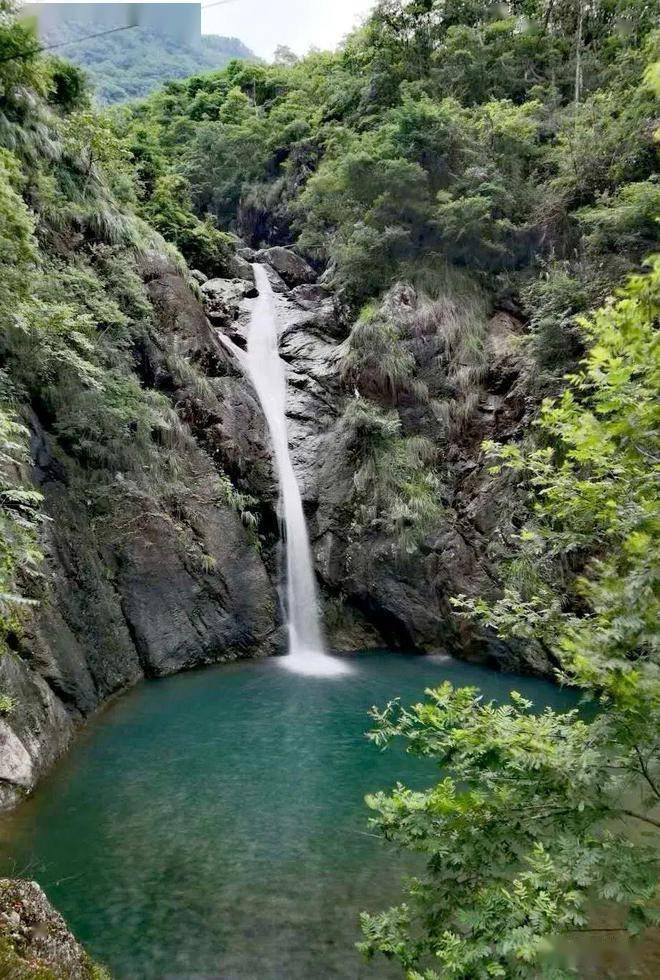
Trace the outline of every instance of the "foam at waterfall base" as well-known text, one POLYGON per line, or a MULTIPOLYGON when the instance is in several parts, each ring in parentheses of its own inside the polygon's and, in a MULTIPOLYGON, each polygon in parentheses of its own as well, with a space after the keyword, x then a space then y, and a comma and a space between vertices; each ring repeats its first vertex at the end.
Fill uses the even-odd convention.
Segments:
POLYGON ((278 659, 278 663, 287 670, 302 675, 318 677, 334 677, 345 676, 352 672, 352 668, 345 662, 321 652, 315 651, 298 650, 278 659))

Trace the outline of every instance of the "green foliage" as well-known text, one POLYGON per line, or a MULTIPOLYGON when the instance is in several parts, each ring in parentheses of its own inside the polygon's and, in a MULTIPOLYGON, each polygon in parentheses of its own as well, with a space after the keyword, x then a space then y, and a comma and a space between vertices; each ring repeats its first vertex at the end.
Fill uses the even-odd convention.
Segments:
POLYGON ((438 763, 446 775, 437 786, 416 794, 399 785, 391 795, 379 794, 368 801, 377 814, 374 824, 387 839, 426 855, 427 874, 411 884, 409 903, 379 915, 364 915, 365 952, 395 956, 413 977, 567 976, 571 970, 557 965, 556 936, 599 929, 600 915, 616 908, 616 928, 636 933, 660 919, 657 899, 660 786, 660 687, 658 653, 658 550, 659 368, 657 324, 660 311, 660 260, 655 259, 648 273, 632 277, 615 300, 579 323, 588 344, 588 355, 560 398, 544 402, 537 424, 544 446, 526 451, 515 445, 488 446, 497 470, 503 466, 527 479, 533 514, 503 572, 503 595, 498 601, 456 599, 456 606, 506 637, 542 643, 560 665, 562 678, 598 701, 598 711, 532 714, 530 704, 514 693, 511 706, 484 704, 474 689, 455 691, 448 685, 429 693, 430 701, 405 711, 397 703, 375 714, 378 745, 403 736, 410 751, 438 763), (533 564, 534 575, 519 574, 525 563, 533 564))
MULTIPOLYGON (((20 611, 26 601, 20 590, 25 578, 36 575, 41 557, 37 541, 37 534, 40 518, 39 508, 42 496, 31 487, 27 476, 29 431, 17 419, 11 404, 11 391, 6 373, 1 371, 0 379, 0 654, 6 652, 8 636, 20 631, 20 611)), ((10 710, 12 704, 0 697, 0 711, 10 710)))
POLYGON ((660 187, 655 179, 625 185, 612 196, 604 193, 595 207, 583 209, 577 213, 578 220, 588 229, 586 241, 589 248, 597 252, 619 249, 632 254, 644 252, 657 241, 658 225, 660 218, 660 187))
POLYGON ((411 353, 403 348, 401 334, 392 323, 385 322, 372 310, 366 307, 351 330, 342 364, 342 372, 345 380, 356 386, 363 392, 377 395, 381 393, 396 401, 398 395, 410 389, 414 384, 415 361, 411 353))
POLYGON ((578 361, 583 351, 583 336, 577 324, 577 316, 598 305, 607 295, 610 277, 586 261, 577 263, 566 260, 556 260, 548 263, 539 272, 521 291, 525 309, 529 317, 529 341, 536 360, 543 371, 556 375, 561 375, 578 361))
POLYGON ((49 64, 51 76, 51 90, 49 94, 49 102, 66 114, 81 109, 87 104, 88 98, 87 82, 83 71, 72 64, 59 58, 51 58, 49 64))
POLYGON ((415 553, 424 537, 439 519, 441 510, 438 500, 439 482, 431 466, 435 454, 433 445, 422 436, 402 436, 400 420, 395 412, 383 411, 367 400, 356 398, 349 402, 342 418, 348 451, 354 463, 354 534, 359 535, 367 531, 382 531, 391 541, 391 548, 396 552, 409 555, 415 553))
POLYGON ((183 156, 183 171, 191 186, 194 201, 201 211, 211 211, 225 227, 238 206, 243 186, 260 176, 268 158, 266 142, 266 129, 260 116, 241 92, 231 88, 218 120, 200 123, 183 156))
POLYGON ((210 218, 201 221, 193 215, 188 186, 183 178, 169 172, 156 178, 152 192, 143 209, 144 216, 167 240, 175 244, 193 267, 216 272, 227 266, 231 255, 230 238, 217 230, 210 218))
POLYGON ((653 234, 652 213, 657 150, 653 135, 656 110, 649 64, 657 57, 653 29, 658 0, 645 4, 642 13, 628 0, 610 0, 582 5, 583 43, 576 65, 577 5, 527 0, 504 9, 495 2, 381 0, 363 29, 354 33, 337 54, 312 54, 301 60, 283 57, 270 66, 233 63, 222 71, 172 84, 123 117, 133 135, 148 132, 151 147, 158 147, 158 172, 186 177, 198 218, 210 211, 221 227, 245 234, 253 245, 295 240, 310 257, 330 264, 331 278, 354 310, 393 284, 405 266, 427 263, 430 255, 477 272, 486 286, 496 289, 504 272, 515 287, 528 281, 538 259, 570 263, 568 274, 575 278, 588 252, 593 272, 614 285, 639 261, 653 234), (618 234, 625 235, 626 253, 616 246, 618 234))
POLYGON ((29 21, 17 23, 15 19, 16 5, 12 0, 0 0, 0 89, 0 97, 10 103, 12 110, 18 109, 16 95, 23 86, 33 89, 41 96, 45 96, 49 86, 49 73, 45 65, 33 56, 39 47, 35 33, 34 24, 29 21))
POLYGON ((15 708, 17 703, 15 699, 5 694, 0 694, 0 715, 9 715, 15 708))
MULTIPOLYGON (((657 872, 657 853, 652 846, 653 826, 630 815, 630 791, 636 775, 639 783, 644 779, 633 739, 623 746, 607 715, 586 723, 577 712, 534 714, 531 703, 514 692, 508 705, 485 704, 474 688, 454 690, 448 683, 428 693, 428 700, 407 710, 396 703, 373 713, 377 726, 371 737, 382 747, 395 738, 404 738, 408 751, 441 766, 444 778, 429 790, 413 792, 400 785, 390 794, 376 794, 366 800, 377 815, 371 823, 388 841, 424 855, 428 873, 410 883, 409 903, 376 915, 363 915, 364 953, 382 952, 397 959, 410 976, 430 979, 442 977, 464 978, 566 976, 574 974, 565 966, 561 973, 551 937, 587 931, 599 912, 617 903, 621 908, 620 923, 635 933, 658 918, 653 903, 657 872)), ((640 750, 648 754, 649 745, 641 739, 640 750)))
POLYGON ((658 512, 657 464, 659 409, 656 396, 660 379, 657 326, 660 303, 660 262, 656 259, 649 273, 632 278, 615 301, 579 323, 590 344, 582 367, 559 400, 544 402, 537 425, 551 446, 524 453, 517 445, 487 447, 508 468, 526 474, 534 493, 534 517, 522 535, 521 548, 533 550, 537 567, 544 570, 543 591, 538 595, 524 596, 511 589, 493 608, 477 607, 493 627, 509 634, 526 627, 516 612, 518 602, 537 607, 549 639, 570 672, 599 690, 643 683, 646 657, 652 658, 659 611, 656 597, 658 512), (575 578, 575 558, 585 571, 575 578), (573 609, 560 597, 571 594, 573 609))
POLYGON ((34 219, 20 196, 22 177, 19 161, 5 149, 0 148, 0 262, 4 273, 0 281, 0 308, 5 309, 13 302, 25 296, 28 285, 28 278, 37 261, 37 252, 34 237, 34 219))
POLYGON ((255 547, 260 548, 260 542, 258 532, 259 520, 254 508, 258 505, 258 499, 238 491, 226 475, 219 480, 219 499, 228 505, 238 513, 244 526, 247 530, 255 547))

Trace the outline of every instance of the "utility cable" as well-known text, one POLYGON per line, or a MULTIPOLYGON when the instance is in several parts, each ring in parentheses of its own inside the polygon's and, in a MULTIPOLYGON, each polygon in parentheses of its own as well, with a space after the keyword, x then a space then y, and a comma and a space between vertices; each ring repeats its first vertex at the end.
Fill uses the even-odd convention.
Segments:
POLYGON ((17 60, 30 57, 37 54, 57 49, 70 44, 79 43, 91 39, 98 38, 130 29, 139 26, 136 24, 122 26, 72 39, 54 44, 43 46, 39 46, 23 52, 0 58, 0 63, 5 63, 13 60, 17 60))

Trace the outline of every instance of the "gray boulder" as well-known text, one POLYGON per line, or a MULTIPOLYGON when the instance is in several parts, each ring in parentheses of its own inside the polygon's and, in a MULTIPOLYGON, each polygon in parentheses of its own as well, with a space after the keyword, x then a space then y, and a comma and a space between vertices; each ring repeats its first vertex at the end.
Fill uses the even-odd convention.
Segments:
POLYGON ((246 279, 227 279, 215 278, 206 282, 201 288, 206 314, 213 324, 220 327, 229 327, 240 315, 242 302, 247 298, 256 294, 254 283, 246 279))
POLYGON ((242 279, 254 284, 254 272, 251 263, 238 253, 232 257, 230 264, 230 271, 235 278, 242 279))
POLYGON ((288 286, 292 288, 303 284, 315 282, 317 278, 316 274, 310 265, 301 257, 291 249, 281 246, 276 246, 258 252, 258 260, 269 263, 277 272, 288 286))
POLYGON ((252 263, 256 261, 256 251, 249 247, 245 245, 237 248, 236 253, 239 257, 245 260, 249 263, 252 263))
POLYGON ((319 284, 308 283, 295 287, 291 292, 291 298, 300 306, 304 309, 311 310, 318 308, 320 305, 331 300, 331 292, 319 284))

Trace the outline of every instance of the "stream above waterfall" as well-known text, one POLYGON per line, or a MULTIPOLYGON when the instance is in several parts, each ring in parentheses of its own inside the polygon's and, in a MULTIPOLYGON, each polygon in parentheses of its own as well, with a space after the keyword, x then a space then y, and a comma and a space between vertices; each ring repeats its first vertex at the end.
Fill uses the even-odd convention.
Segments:
POLYGON ((370 835, 364 795, 401 780, 420 789, 439 777, 435 765, 406 757, 397 747, 382 753, 363 737, 371 722, 366 711, 399 695, 406 703, 422 698, 425 687, 443 682, 479 685, 487 696, 503 700, 514 687, 539 705, 572 703, 572 696, 544 681, 500 674, 447 658, 391 654, 384 651, 354 655, 351 673, 328 680, 282 671, 279 660, 241 663, 140 684, 90 722, 72 748, 24 805, 0 818, 0 872, 35 878, 93 955, 108 965, 117 980, 218 978, 309 980, 313 978, 380 978, 401 976, 383 960, 368 965, 356 951, 359 911, 381 909, 401 898, 401 877, 411 862, 370 835))

